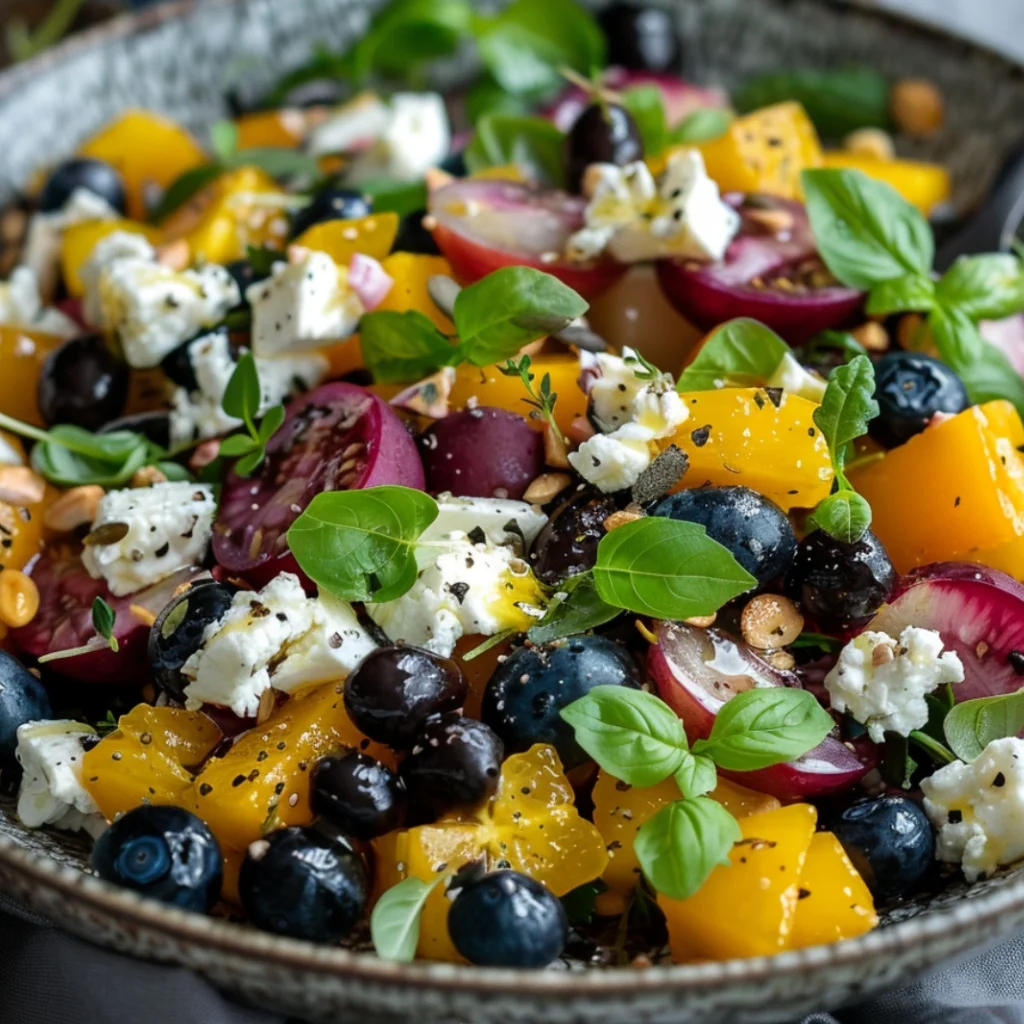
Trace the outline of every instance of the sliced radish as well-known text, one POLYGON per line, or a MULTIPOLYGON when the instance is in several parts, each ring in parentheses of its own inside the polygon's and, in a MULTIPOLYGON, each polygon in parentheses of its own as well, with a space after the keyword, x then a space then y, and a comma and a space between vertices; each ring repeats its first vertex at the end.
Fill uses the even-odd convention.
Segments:
POLYGON ((368 311, 376 309, 384 300, 394 285, 394 280, 384 269, 381 263, 372 257, 356 252, 351 259, 348 270, 348 282, 358 296, 363 307, 368 311))
POLYGON ((959 655, 965 669, 965 681, 953 687, 958 701, 1016 692, 1024 683, 1024 585, 1002 572, 970 563, 938 563, 915 570, 901 581, 891 602, 882 609, 866 628, 898 637, 905 627, 914 626, 938 631, 947 647, 959 655))
POLYGON ((864 297, 863 293, 837 285, 816 286, 815 278, 824 274, 803 204, 780 199, 757 199, 756 206, 747 197, 730 193, 724 199, 741 212, 742 224, 739 234, 730 246, 723 263, 703 264, 685 260, 667 260, 657 263, 659 281, 670 302, 685 318, 706 331, 734 317, 749 317, 763 322, 792 344, 802 343, 822 331, 844 325, 860 311, 864 297), (787 227, 776 230, 768 214, 777 215, 787 227))
MULTIPOLYGON (((774 668, 744 644, 735 642, 718 631, 697 629, 680 623, 660 623, 657 630, 659 642, 649 648, 648 669, 661 697, 683 720, 690 742, 710 735, 717 713, 732 696, 756 687, 799 686, 798 677, 774 668)), ((738 782, 786 801, 795 801, 834 793, 851 788, 869 770, 870 764, 864 764, 840 739, 830 736, 817 748, 796 761, 752 772, 723 773, 738 782)))
POLYGON ((524 265, 550 273, 588 299, 608 290, 629 269, 608 259, 585 263, 572 263, 562 259, 569 237, 583 226, 586 200, 558 191, 510 181, 463 179, 430 193, 430 214, 435 218, 434 239, 461 283, 468 284, 507 266, 524 265))
POLYGON ((392 484, 424 489, 424 471, 415 445, 400 419, 382 399, 358 385, 339 382, 320 387, 289 405, 285 421, 266 447, 266 459, 252 477, 240 477, 233 469, 225 480, 219 512, 214 528, 213 551, 218 562, 230 572, 246 575, 255 583, 283 571, 298 571, 285 543, 287 530, 316 494, 329 490, 350 490, 392 484))

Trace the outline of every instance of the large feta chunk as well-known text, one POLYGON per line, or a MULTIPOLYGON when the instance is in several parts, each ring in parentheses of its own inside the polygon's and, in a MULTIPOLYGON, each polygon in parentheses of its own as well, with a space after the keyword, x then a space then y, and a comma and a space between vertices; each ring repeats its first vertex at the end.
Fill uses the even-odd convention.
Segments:
POLYGON ((16 757, 23 770, 17 806, 18 817, 26 827, 38 828, 49 825, 72 832, 83 828, 95 834, 104 825, 97 806, 82 784, 82 759, 88 746, 98 740, 95 730, 77 721, 57 720, 29 722, 18 727, 16 757))
POLYGON ((427 171, 441 163, 448 154, 451 144, 451 133, 444 98, 438 93, 400 93, 391 96, 389 119, 374 144, 361 152, 354 160, 347 177, 354 184, 382 177, 400 181, 420 181, 427 171))
POLYGON ((938 834, 936 856, 941 861, 961 864, 966 880, 973 882, 992 874, 998 867, 1012 864, 1024 858, 1024 740, 1013 737, 991 741, 978 758, 969 764, 957 761, 940 769, 921 783, 925 809, 938 834))
POLYGON ((274 578, 259 593, 243 592, 236 595, 226 615, 206 628, 201 648, 184 664, 183 674, 191 680, 184 691, 188 708, 197 708, 205 702, 231 708, 238 716, 255 716, 263 693, 271 688, 290 694, 317 684, 343 679, 376 645, 360 624, 350 605, 324 594, 317 598, 307 597, 296 575, 284 573, 274 578))
POLYGON ((832 707, 841 713, 848 712, 867 728, 872 741, 882 742, 886 731, 905 736, 927 724, 929 713, 925 697, 945 684, 963 682, 964 670, 957 653, 943 650, 943 640, 937 631, 910 626, 903 630, 898 640, 885 633, 870 631, 861 634, 843 648, 838 661, 825 680, 832 707))
POLYGON ((300 250, 293 261, 275 264, 271 278, 250 286, 246 292, 253 314, 252 349, 257 357, 273 357, 283 353, 306 350, 346 338, 355 330, 364 311, 358 296, 348 285, 346 273, 325 252, 300 250))
POLYGON ((438 516, 421 536, 421 545, 449 538, 455 533, 485 540, 492 545, 517 545, 526 550, 530 548, 548 520, 539 509, 524 502, 506 499, 456 497, 449 494, 442 494, 437 497, 438 516))
POLYGON ((44 307, 36 275, 32 269, 26 266, 19 266, 14 269, 8 281, 0 283, 0 325, 36 331, 66 339, 80 333, 80 328, 75 322, 57 309, 44 307))
POLYGON ((105 578, 112 595, 124 596, 161 581, 180 569, 202 563, 209 544, 216 507, 212 486, 185 482, 166 482, 143 488, 127 488, 108 492, 101 501, 82 555, 83 564, 94 579, 105 578))

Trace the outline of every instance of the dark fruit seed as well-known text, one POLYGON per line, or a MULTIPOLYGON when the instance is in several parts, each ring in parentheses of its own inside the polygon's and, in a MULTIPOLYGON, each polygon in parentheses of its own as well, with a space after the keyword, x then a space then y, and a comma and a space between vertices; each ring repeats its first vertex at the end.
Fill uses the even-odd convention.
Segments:
POLYGON ((253 924, 266 931, 319 943, 335 943, 349 935, 365 912, 369 893, 367 872, 361 857, 342 841, 330 838, 313 829, 291 827, 275 832, 250 845, 239 874, 239 895, 244 910, 253 924))
POLYGON ((638 127, 630 113, 616 104, 594 103, 585 109, 570 129, 565 142, 565 160, 567 172, 567 186, 570 192, 580 193, 586 168, 594 163, 609 163, 621 166, 643 159, 643 147, 638 127))
POLYGON ((955 373, 937 359, 911 352, 894 352, 883 357, 876 366, 875 374, 876 386, 875 395, 881 414, 870 425, 871 436, 880 443, 891 448, 902 444, 923 430, 937 413, 957 414, 968 408, 969 402, 965 387, 955 373))
POLYGON ((387 646, 372 651, 348 677, 344 690, 345 708, 354 723, 366 736, 402 751, 413 745, 422 724, 428 717, 461 708, 467 696, 466 683, 457 664, 421 648, 410 646, 387 646))
POLYGON ((482 966, 536 968, 545 966, 560 957, 568 937, 568 922, 562 903, 542 884, 527 876, 513 871, 498 871, 468 882, 459 890, 448 914, 448 932, 455 947, 470 963, 482 966))
POLYGON ((201 913, 209 912, 219 899, 223 872, 223 859, 216 839, 205 823, 187 810, 168 806, 142 806, 126 813, 97 838, 92 855, 92 867, 101 878, 155 899, 201 913))
POLYGON ((399 771, 409 793, 410 818, 416 823, 429 822, 450 811, 477 806, 494 794, 497 787, 504 751, 500 738, 485 724, 457 713, 449 713, 425 722, 410 754, 402 763, 399 771))
POLYGON ((89 431, 95 431, 121 415, 127 400, 129 385, 129 368, 109 348, 104 338, 97 334, 87 334, 66 341, 47 358, 38 380, 37 399, 40 413, 48 425, 64 424, 77 426, 89 431))
POLYGON ((358 219, 369 216, 373 207, 363 194, 350 190, 331 187, 321 192, 306 206, 297 211, 292 218, 290 237, 294 239, 311 227, 319 223, 332 220, 347 220, 358 219))
POLYGON ((608 42, 608 64, 632 70, 658 72, 679 71, 681 62, 679 37, 670 12, 659 8, 638 6, 628 3, 614 3, 601 14, 599 21, 608 42))
POLYGON ((407 813, 406 791, 402 780, 386 766, 365 754, 352 752, 337 758, 329 757, 321 759, 314 768, 311 779, 313 812, 329 820, 345 834, 355 839, 370 840, 402 827, 407 813))
POLYGON ((57 166, 51 173, 40 192, 39 207, 42 212, 49 213, 61 210, 73 193, 79 188, 83 188, 101 197, 122 214, 126 212, 126 196, 123 178, 111 165, 99 160, 88 158, 73 158, 57 166))
POLYGON ((48 694, 40 681, 9 653, 0 650, 0 762, 14 760, 17 744, 16 734, 18 727, 29 722, 53 719, 53 714, 48 694))
POLYGON ((596 562, 598 544, 606 532, 603 525, 604 521, 619 509, 616 502, 611 498, 587 491, 573 497, 556 509, 535 542, 530 556, 535 575, 546 585, 555 586, 576 575, 592 568, 596 562))

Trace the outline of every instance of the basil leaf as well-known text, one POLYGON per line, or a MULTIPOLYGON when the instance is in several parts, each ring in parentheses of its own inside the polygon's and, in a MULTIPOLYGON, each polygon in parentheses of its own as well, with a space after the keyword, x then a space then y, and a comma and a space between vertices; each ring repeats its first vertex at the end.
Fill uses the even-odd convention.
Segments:
POLYGON ((685 756, 682 764, 674 776, 676 782, 684 796, 691 798, 702 796, 714 790, 717 785, 717 771, 714 763, 710 758, 700 755, 695 755, 688 752, 685 756))
POLYGON ((909 274, 875 285, 870 291, 865 309, 868 316, 886 316, 897 313, 918 311, 925 312, 931 310, 935 302, 936 285, 929 276, 921 274, 909 274))
POLYGON ((317 158, 297 150, 280 147, 256 147, 240 150, 224 160, 224 167, 233 168, 253 166, 262 170, 270 176, 277 179, 294 176, 316 179, 320 174, 320 166, 317 158))
POLYGON ((129 431, 115 431, 105 434, 92 434, 76 426, 60 425, 50 428, 32 449, 31 460, 34 470, 59 487, 72 487, 82 485, 96 485, 110 488, 124 486, 138 469, 163 457, 166 453, 139 434, 129 431))
POLYGON ((745 691, 728 700, 718 712, 709 739, 693 744, 693 753, 710 757, 720 768, 733 771, 752 771, 795 760, 819 746, 833 729, 835 723, 810 692, 783 687, 773 687, 745 691))
POLYGON ((474 135, 463 153, 467 168, 473 174, 495 166, 514 165, 529 179, 559 187, 565 184, 564 146, 566 137, 553 123, 538 117, 499 113, 485 115, 478 121, 474 135))
POLYGON ((525 27, 517 24, 497 24, 487 34, 480 37, 478 43, 481 60, 489 73, 508 94, 531 97, 543 97, 556 91, 562 79, 558 72, 559 52, 557 48, 538 38, 525 27))
POLYGON ((470 88, 466 97, 466 115, 472 125, 477 125, 484 116, 494 114, 502 114, 518 116, 529 114, 530 104, 526 98, 508 92, 488 74, 483 74, 470 88))
POLYGON ((815 527, 821 530, 843 543, 850 544, 860 540, 872 523, 872 511, 866 499, 855 492, 843 489, 829 496, 820 503, 811 516, 809 522, 815 527))
POLYGON ((953 306, 974 320, 990 319, 995 320, 1004 319, 1024 311, 1024 263, 1016 256, 1008 254, 987 254, 960 257, 937 284, 938 300, 946 306, 953 306))
POLYGON ((284 422, 286 414, 283 406, 278 405, 273 407, 266 412, 259 426, 258 433, 259 439, 264 447, 284 422))
POLYGON ((255 432, 254 422, 259 411, 262 396, 257 366, 254 358, 250 352, 245 352, 240 357, 225 388, 221 403, 223 411, 228 415, 245 423, 250 432, 255 432))
POLYGON ((589 305, 577 293, 553 276, 529 267, 516 266, 500 269, 460 291, 454 303, 453 317, 460 340, 459 352, 466 361, 481 367, 503 362, 518 352, 524 345, 563 328, 586 312, 589 305))
POLYGON ((1016 408, 1019 414, 1024 418, 1024 380, 1003 352, 990 343, 983 342, 981 348, 966 367, 955 368, 965 386, 973 404, 982 404, 994 399, 1004 399, 1010 401, 1016 408))
POLYGON ((114 611, 104 598, 97 596, 92 603, 91 616, 93 627, 98 635, 108 641, 112 652, 117 653, 119 649, 119 644, 113 633, 116 616, 114 611))
POLYGON ((383 310, 363 315, 360 324, 360 335, 364 364, 378 383, 413 382, 428 376, 453 359, 457 351, 428 317, 414 309, 402 312, 383 310))
POLYGON ((976 324, 966 313, 955 307, 938 306, 932 312, 927 323, 940 358, 958 373, 964 371, 977 359, 981 356, 985 343, 976 324))
POLYGON ((576 742, 603 769, 615 778, 634 786, 644 788, 656 785, 677 772, 683 763, 688 746, 682 721, 664 702, 650 693, 619 686, 597 686, 562 710, 559 715, 574 729, 576 742))
POLYGON ((150 214, 149 219, 153 224, 158 224, 217 178, 224 173, 224 167, 217 162, 194 167, 184 172, 169 185, 150 214))
POLYGON ((371 938, 377 955, 384 960, 403 963, 413 962, 418 944, 422 913, 429 896, 443 880, 443 876, 429 883, 412 875, 384 892, 375 906, 370 919, 371 938))
POLYGON ((880 767, 883 780, 890 786, 910 790, 912 777, 918 766, 917 762, 909 755, 909 739, 894 733, 886 733, 883 757, 880 767))
POLYGON ((222 163, 233 156, 237 149, 238 144, 239 132, 237 125, 233 122, 228 120, 221 120, 214 123, 210 129, 211 148, 216 156, 222 163))
POLYGON ((955 705, 946 716, 942 726, 948 746, 956 756, 967 762, 975 760, 993 740, 1016 736, 1024 729, 1024 689, 1013 694, 970 700, 955 705))
POLYGON ((820 255, 834 276, 847 286, 864 290, 906 274, 930 274, 934 259, 934 239, 929 225, 921 213, 887 184, 872 180, 859 171, 835 169, 805 170, 802 175, 807 211, 820 255))
POLYGON ((237 458, 248 454, 258 447, 258 442, 246 434, 235 434, 223 439, 220 444, 218 451, 218 456, 229 458, 237 458))
POLYGON ((727 132, 734 118, 729 110, 721 108, 705 108, 693 112, 679 124, 668 131, 668 144, 673 145, 693 144, 718 139, 727 132))
POLYGON ((560 599, 556 597, 549 605, 543 618, 527 632, 527 637, 532 643, 541 644, 583 633, 611 621, 622 614, 622 610, 607 604, 598 595, 592 574, 588 571, 571 578, 560 589, 565 596, 560 599))
POLYGON ((705 796, 677 801, 666 806, 641 826, 634 840, 634 850, 644 875, 657 892, 671 899, 684 900, 698 891, 717 865, 730 865, 729 855, 734 845, 743 837, 737 820, 720 804, 705 796))
POLYGON ((644 155, 649 158, 656 156, 664 150, 667 138, 667 128, 665 107, 661 89, 652 85, 630 87, 621 93, 622 105, 632 116, 637 126, 642 143, 644 155))
POLYGON ((570 925, 577 926, 586 926, 592 923, 596 910, 596 897, 608 888, 599 880, 592 882, 586 883, 572 890, 560 899, 570 925))
POLYGON ((813 419, 828 444, 838 478, 843 483, 842 473, 848 445, 866 433, 871 420, 879 415, 879 407, 874 398, 875 382, 873 365, 867 356, 856 356, 847 364, 837 367, 830 376, 821 404, 813 413, 813 419))
POLYGON ((714 390, 724 386, 751 387, 763 386, 776 370, 791 348, 772 330, 758 321, 747 318, 739 318, 728 322, 717 328, 702 347, 695 360, 683 372, 676 387, 679 392, 714 390))
POLYGON ((375 214, 393 212, 403 217, 424 209, 427 204, 427 191, 425 182, 421 180, 412 182, 383 178, 372 178, 359 182, 359 191, 372 197, 373 201, 372 207, 375 214))
POLYGON ((756 587, 756 580, 743 569, 727 549, 710 538, 703 527, 693 523, 657 517, 647 517, 626 524, 605 535, 600 541, 593 573, 598 594, 605 603, 639 614, 663 619, 680 620, 716 612, 730 600, 756 587))
POLYGON ((288 530, 287 542, 301 569, 322 588, 343 600, 384 602, 396 599, 411 589, 417 578, 416 541, 439 514, 436 502, 425 493, 404 487, 389 485, 357 491, 319 493, 288 530))
POLYGON ((265 101, 267 108, 284 106, 289 94, 295 88, 320 79, 331 79, 347 77, 350 69, 343 56, 329 49, 324 44, 317 42, 314 46, 313 56, 303 64, 284 75, 267 95, 265 101))

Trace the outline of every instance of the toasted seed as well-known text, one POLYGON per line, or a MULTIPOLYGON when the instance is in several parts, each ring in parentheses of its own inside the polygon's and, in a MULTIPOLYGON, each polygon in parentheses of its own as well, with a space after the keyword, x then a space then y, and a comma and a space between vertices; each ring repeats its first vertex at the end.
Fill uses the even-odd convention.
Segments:
POLYGON ((272 688, 268 688, 261 693, 257 711, 257 723, 262 724, 269 719, 273 712, 276 704, 275 696, 275 692, 272 688))
POLYGON ((85 536, 82 543, 88 546, 100 546, 118 543, 128 535, 130 528, 127 523, 112 521, 100 525, 85 536))
POLYGON ((40 600, 38 588, 32 579, 24 573, 16 570, 8 569, 0 573, 0 623, 10 628, 17 628, 27 625, 38 612, 40 600))
POLYGON ((182 271, 188 268, 191 261, 190 244, 186 239, 182 238, 160 246, 156 250, 156 256, 157 262, 175 271, 182 271))
POLYGON ((767 659, 772 666, 781 671, 790 671, 795 667, 796 663, 794 656, 787 651, 779 650, 771 653, 767 659))
POLYGON ((603 525, 606 531, 610 532, 631 522, 644 518, 644 513, 638 509, 629 508, 613 513, 603 521, 603 525))
POLYGON ((699 616, 695 616, 685 620, 685 624, 700 629, 707 629, 714 625, 717 618, 717 614, 713 613, 709 615, 699 616))
POLYGON ((943 126, 945 115, 944 102, 941 92, 935 84, 925 79, 903 79, 894 84, 890 93, 890 106, 893 117, 898 127, 909 135, 921 137, 931 135, 943 126))
POLYGON ((42 501, 45 495, 46 487, 45 481, 28 467, 5 465, 0 467, 0 501, 19 506, 36 504, 42 501))
POLYGON ((545 461, 547 465, 559 469, 565 469, 569 468, 568 450, 565 438, 556 433, 549 423, 544 423, 544 439, 545 461))
POLYGON ((144 466, 135 472, 131 479, 130 484, 131 488, 144 488, 152 486, 156 484, 167 482, 168 478, 165 473, 155 466, 144 466))
POLYGON ((743 610, 741 617, 741 631, 744 639, 750 646, 760 650, 772 650, 781 648, 795 641, 803 631, 804 620, 794 603, 786 597, 772 594, 761 594, 751 599, 743 610))
POLYGON ((876 668, 893 661, 895 656, 892 646, 886 643, 879 643, 872 649, 872 665, 876 668))
POLYGON ((63 533, 71 532, 84 525, 89 525, 95 520, 100 502, 105 493, 102 487, 95 485, 86 485, 72 488, 60 495, 56 500, 46 507, 43 513, 43 523, 49 529, 63 533))
POLYGON ((524 493, 523 500, 531 504, 544 505, 551 501, 571 484, 572 479, 567 473, 543 473, 533 480, 524 493))
POLYGON ((882 324, 874 321, 868 321, 850 332, 853 338, 857 341, 869 352, 884 352, 888 350, 891 343, 888 333, 882 324))
POLYGON ((747 218, 756 223, 773 234, 777 234, 792 230, 794 223, 793 215, 785 209, 750 209, 745 211, 747 218))

